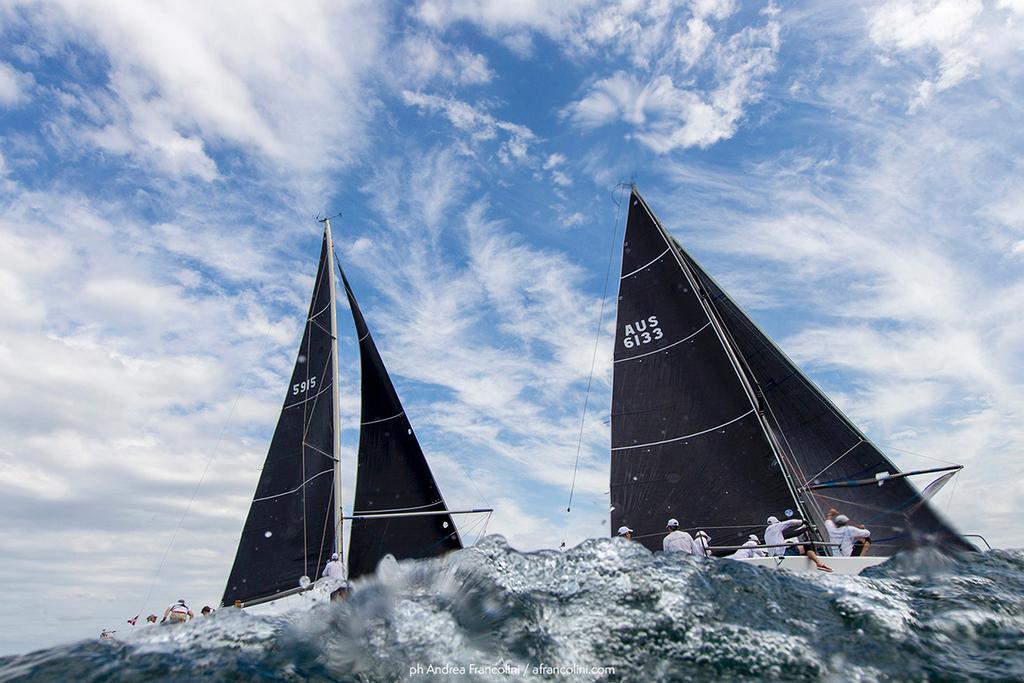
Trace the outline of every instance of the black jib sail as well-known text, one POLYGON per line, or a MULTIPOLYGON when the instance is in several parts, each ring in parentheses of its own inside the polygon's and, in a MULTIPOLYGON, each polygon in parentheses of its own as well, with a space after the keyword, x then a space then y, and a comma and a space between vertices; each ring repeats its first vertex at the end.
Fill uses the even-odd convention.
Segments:
POLYGON ((333 550, 335 535, 332 528, 335 455, 334 347, 332 330, 333 298, 331 271, 333 261, 329 247, 329 235, 326 230, 304 332, 285 399, 241 538, 222 601, 227 606, 238 600, 247 603, 269 599, 298 590, 303 576, 314 581, 333 550))
POLYGON ((895 476, 900 471, 799 369, 680 246, 679 251, 705 290, 712 306, 729 332, 730 339, 745 363, 747 373, 763 395, 767 418, 777 432, 799 486, 808 489, 810 506, 820 518, 821 511, 833 507, 872 530, 872 554, 884 555, 909 547, 929 543, 961 550, 974 550, 937 513, 906 478, 887 479, 879 485, 840 487, 833 484, 872 477, 886 472, 895 476))
POLYGON ((614 353, 611 470, 612 530, 624 525, 634 528, 636 538, 652 549, 661 549, 661 532, 673 517, 685 528, 699 525, 710 533, 717 545, 739 545, 766 514, 797 513, 797 507, 736 364, 726 351, 716 327, 667 236, 637 193, 631 195, 623 252, 614 353))
POLYGON ((462 547, 461 540, 395 389, 374 342, 349 284, 342 272, 342 279, 350 305, 360 346, 362 409, 356 483, 348 557, 348 574, 350 579, 374 572, 382 558, 389 554, 398 559, 431 557, 462 547))

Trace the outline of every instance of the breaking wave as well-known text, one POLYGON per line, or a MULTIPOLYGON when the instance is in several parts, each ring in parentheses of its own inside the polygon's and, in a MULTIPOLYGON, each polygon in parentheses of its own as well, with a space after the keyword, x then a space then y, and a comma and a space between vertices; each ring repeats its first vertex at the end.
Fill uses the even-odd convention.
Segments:
POLYGON ((952 558, 927 550, 899 556, 856 577, 820 574, 800 575, 728 561, 656 554, 621 539, 594 539, 568 551, 517 552, 495 535, 476 546, 439 559, 383 565, 375 577, 360 582, 348 602, 310 606, 274 616, 228 609, 184 625, 142 628, 123 641, 86 641, 0 660, 0 680, 57 681, 225 681, 572 680, 893 680, 1024 680, 1024 551, 995 551, 952 558))

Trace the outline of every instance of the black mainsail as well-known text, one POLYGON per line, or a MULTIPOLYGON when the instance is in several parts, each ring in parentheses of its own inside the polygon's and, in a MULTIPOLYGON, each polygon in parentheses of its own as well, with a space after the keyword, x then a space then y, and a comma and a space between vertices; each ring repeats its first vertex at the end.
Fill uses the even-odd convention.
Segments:
POLYGON ((356 482, 348 558, 348 574, 350 579, 374 572, 383 556, 390 554, 397 559, 421 558, 439 555, 463 547, 459 535, 349 284, 342 272, 342 280, 350 306, 360 347, 362 408, 356 482))
MULTIPOLYGON (((335 300, 335 260, 329 220, 324 220, 324 236, 313 293, 293 374, 232 567, 221 604, 255 605, 302 591, 318 577, 333 550, 341 554, 342 528, 337 328, 335 300)), ((348 556, 348 579, 375 572, 379 561, 388 554, 398 559, 433 557, 463 547, 451 515, 494 512, 490 508, 451 511, 446 506, 349 285, 339 265, 360 345, 362 410, 354 506, 348 556)))
POLYGON ((298 591, 303 576, 314 580, 335 547, 334 508, 337 456, 336 359, 333 283, 333 262, 329 228, 325 230, 311 301, 297 358, 280 415, 244 527, 222 601, 227 606, 238 600, 245 604, 269 600, 298 591))
POLYGON ((648 548, 660 548, 660 533, 669 517, 676 517, 684 527, 698 526, 709 531, 716 545, 739 545, 748 533, 762 533, 767 515, 800 517, 821 526, 823 509, 834 506, 873 529, 873 554, 885 554, 926 541, 958 549, 973 549, 947 525, 903 476, 880 485, 843 488, 843 482, 899 471, 800 371, 663 228, 634 188, 631 195, 623 253, 614 359, 611 478, 612 526, 630 525, 648 548))
POLYGON ((742 544, 752 525, 764 518, 758 511, 796 510, 796 500, 781 473, 779 461, 770 446, 735 362, 727 352, 689 273, 682 266, 667 236, 636 192, 631 195, 624 243, 618 305, 613 376, 611 475, 612 530, 624 525, 634 528, 636 538, 652 549, 661 549, 661 532, 670 518, 677 518, 683 526, 703 525, 719 545, 742 544))

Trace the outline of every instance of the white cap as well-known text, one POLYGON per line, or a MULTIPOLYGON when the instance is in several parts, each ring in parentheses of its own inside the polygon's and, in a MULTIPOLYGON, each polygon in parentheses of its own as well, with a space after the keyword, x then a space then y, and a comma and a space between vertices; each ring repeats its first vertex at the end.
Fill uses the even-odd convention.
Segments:
POLYGON ((751 534, 748 536, 748 540, 759 542, 759 537, 755 534, 751 534))
POLYGON ((618 530, 617 535, 622 536, 628 533, 633 533, 633 530, 627 526, 621 526, 618 530))
POLYGON ((767 519, 767 524, 771 525, 779 523, 779 519, 777 517, 773 516, 769 516, 767 519))
POLYGON ((849 518, 845 515, 840 514, 835 517, 834 521, 837 525, 841 525, 845 524, 849 522, 849 518))
POLYGON ((698 530, 695 535, 699 537, 709 538, 709 536, 705 531, 701 530, 698 530))
POLYGON ((338 553, 333 553, 331 556, 331 560, 336 561, 340 558, 339 557, 338 553))
POLYGON ((668 527, 679 527, 679 523, 676 519, 672 518, 673 519, 669 519, 666 525, 668 527))

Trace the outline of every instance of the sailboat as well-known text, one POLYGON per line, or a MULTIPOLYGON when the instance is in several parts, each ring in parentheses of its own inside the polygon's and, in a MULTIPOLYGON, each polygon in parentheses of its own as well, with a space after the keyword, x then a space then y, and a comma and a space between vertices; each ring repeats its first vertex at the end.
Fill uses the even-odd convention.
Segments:
POLYGON ((397 560, 437 556, 464 547, 452 515, 492 513, 492 509, 450 510, 446 505, 346 277, 337 264, 358 337, 361 369, 361 418, 353 512, 346 516, 343 511, 339 414, 338 337, 336 311, 336 264, 330 221, 325 219, 318 267, 303 334, 286 395, 241 536, 221 604, 249 607, 308 590, 334 552, 346 562, 349 581, 374 572, 381 560, 390 555, 397 560), (348 553, 343 553, 343 522, 351 521, 348 553))
MULTIPOLYGON (((667 519, 676 518, 685 529, 706 531, 720 556, 740 547, 750 534, 762 535, 768 516, 803 520, 816 544, 829 548, 825 520, 831 507, 871 529, 870 557, 827 557, 838 572, 856 572, 899 551, 928 543, 949 550, 975 550, 926 500, 962 466, 956 465, 904 473, 806 376, 664 228, 633 185, 623 245, 614 355, 611 424, 611 528, 632 527, 635 538, 652 550, 660 550, 667 519), (940 478, 921 493, 910 483, 908 476, 941 472, 940 478)), ((814 568, 804 557, 762 558, 754 563, 814 568)))

